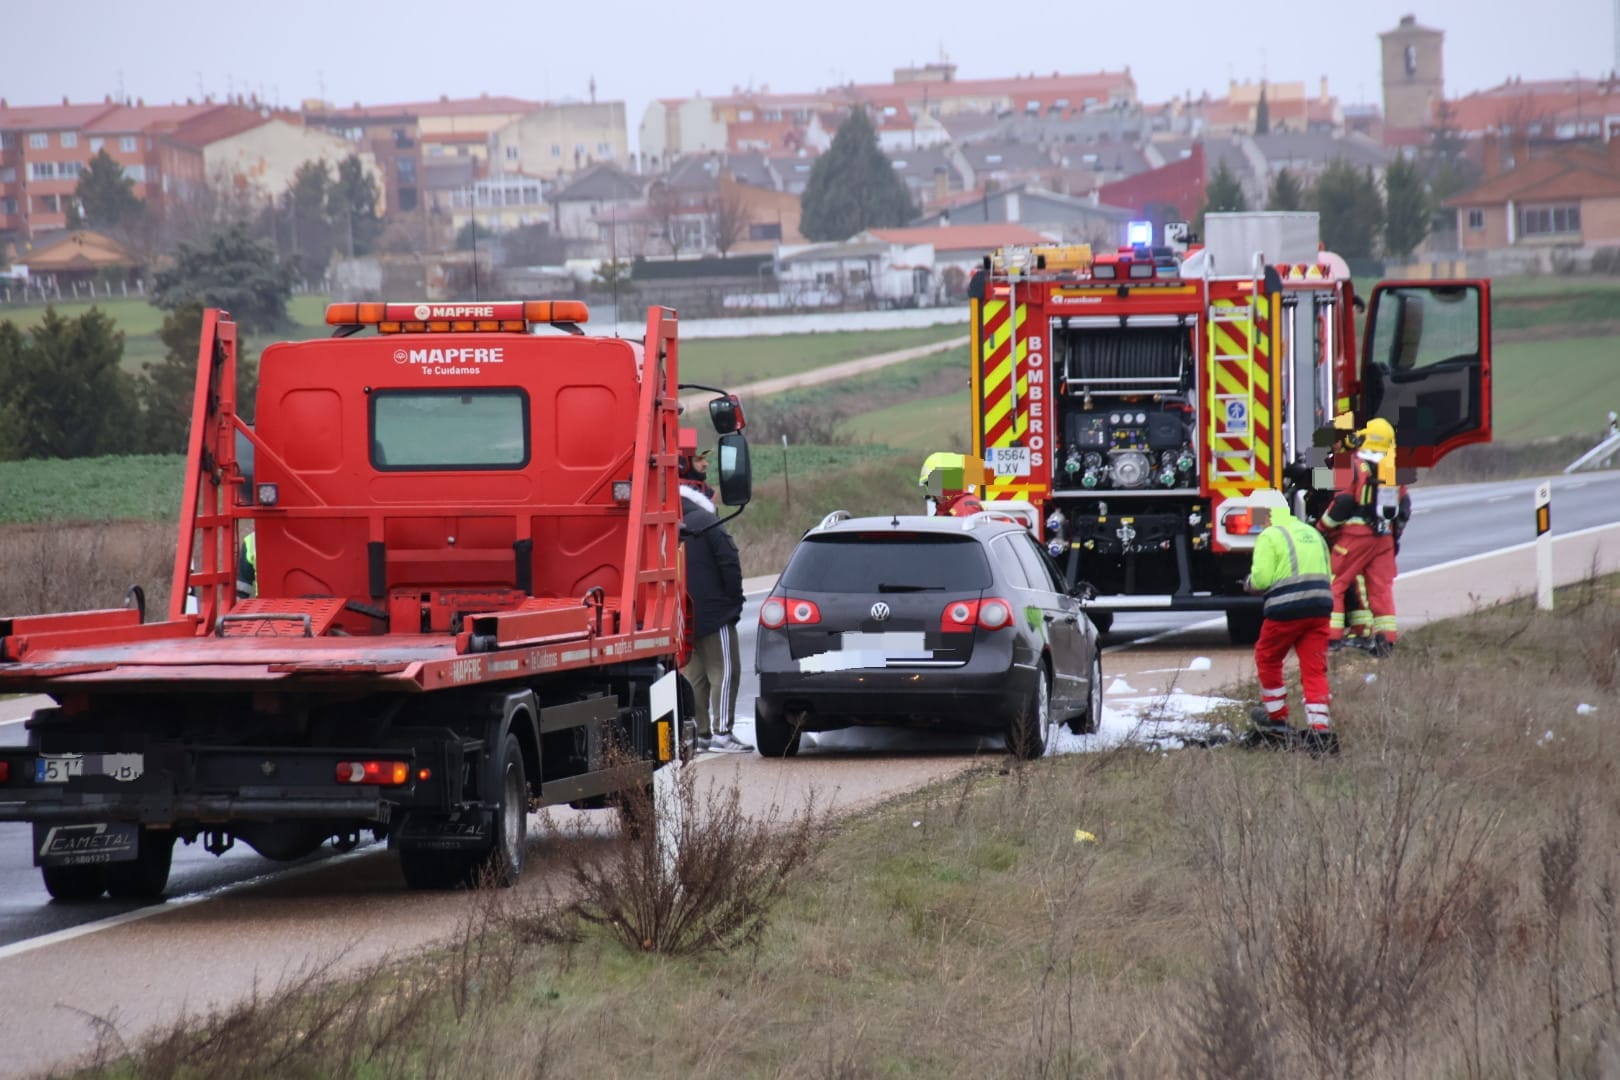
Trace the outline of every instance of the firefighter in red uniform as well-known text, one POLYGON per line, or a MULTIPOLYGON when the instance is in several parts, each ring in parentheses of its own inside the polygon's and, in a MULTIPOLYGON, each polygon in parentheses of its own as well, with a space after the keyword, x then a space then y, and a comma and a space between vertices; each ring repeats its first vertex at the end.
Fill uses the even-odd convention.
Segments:
POLYGON ((1393 588, 1395 573, 1395 534, 1393 524, 1399 513, 1402 498, 1394 474, 1394 432, 1388 421, 1374 417, 1359 433, 1351 465, 1351 479, 1345 490, 1338 492, 1318 523, 1332 544, 1334 606, 1330 626, 1330 641, 1341 646, 1345 638, 1347 601, 1361 578, 1364 583, 1367 606, 1372 611, 1372 650, 1377 655, 1387 655, 1396 642, 1397 634, 1393 588))

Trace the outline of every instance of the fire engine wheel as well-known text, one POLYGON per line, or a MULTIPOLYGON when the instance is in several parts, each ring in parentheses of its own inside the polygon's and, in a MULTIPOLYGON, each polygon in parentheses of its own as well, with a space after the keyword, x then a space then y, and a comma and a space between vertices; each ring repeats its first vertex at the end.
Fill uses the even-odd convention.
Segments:
POLYGON ((1093 651, 1088 688, 1086 713, 1073 717, 1067 722, 1071 732, 1076 735, 1091 734, 1099 730, 1103 709, 1103 695, 1101 649, 1096 647, 1093 651))
POLYGON ((762 707, 756 701, 755 732, 758 753, 765 758, 783 758, 796 756, 800 750, 802 732, 800 726, 802 714, 776 715, 762 707))
POLYGON ((1263 620, 1263 613, 1259 608, 1229 609, 1226 614, 1227 627, 1229 639, 1233 645, 1252 645, 1257 642, 1261 632, 1263 620))
POLYGON ((73 866, 41 867, 41 873, 45 887, 54 900, 65 903, 82 903, 96 900, 106 891, 107 879, 105 866, 73 866))
POLYGON ((1041 757, 1045 751, 1051 719, 1050 694, 1050 675, 1044 663, 1038 669, 1036 683, 1024 709, 1010 720, 1007 736, 1007 748, 1012 755, 1023 760, 1031 760, 1041 757))
POLYGON ((112 864, 106 868, 106 884, 108 893, 116 899, 156 899, 163 896, 170 874, 174 841, 174 834, 167 830, 142 829, 139 837, 136 860, 112 864))

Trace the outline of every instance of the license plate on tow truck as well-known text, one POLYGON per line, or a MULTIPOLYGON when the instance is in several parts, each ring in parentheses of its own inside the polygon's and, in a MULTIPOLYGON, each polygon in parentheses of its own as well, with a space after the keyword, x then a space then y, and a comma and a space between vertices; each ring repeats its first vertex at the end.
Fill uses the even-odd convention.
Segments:
POLYGON ((35 782, 43 784, 63 784, 72 779, 84 776, 102 776, 125 782, 137 779, 144 774, 144 756, 138 753, 116 753, 112 754, 42 754, 36 761, 35 782))

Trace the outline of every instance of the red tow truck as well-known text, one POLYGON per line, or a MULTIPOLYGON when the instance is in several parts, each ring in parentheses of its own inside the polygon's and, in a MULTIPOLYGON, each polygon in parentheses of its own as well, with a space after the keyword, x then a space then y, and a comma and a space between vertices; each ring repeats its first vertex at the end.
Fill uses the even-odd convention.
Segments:
MULTIPOLYGON (((166 619, 146 621, 144 607, 0 618, 0 693, 48 693, 57 703, 30 718, 26 748, 0 748, 0 822, 30 822, 45 886, 59 900, 162 895, 175 841, 199 841, 219 855, 239 839, 271 859, 297 859, 330 842, 349 849, 368 831, 397 851, 410 888, 516 881, 523 869, 527 811, 540 805, 619 806, 689 743, 690 690, 676 674, 684 627, 677 456, 679 399, 677 319, 670 309, 650 309, 642 341, 585 334, 588 311, 580 301, 343 304, 328 308, 332 337, 270 345, 262 355, 254 426, 237 416, 238 328, 225 311, 207 310, 201 335, 178 545, 166 619), (239 598, 237 556, 250 527, 257 593, 239 598)), ((734 507, 748 502, 751 474, 738 399, 720 392, 708 406, 718 438, 722 499, 734 507)))

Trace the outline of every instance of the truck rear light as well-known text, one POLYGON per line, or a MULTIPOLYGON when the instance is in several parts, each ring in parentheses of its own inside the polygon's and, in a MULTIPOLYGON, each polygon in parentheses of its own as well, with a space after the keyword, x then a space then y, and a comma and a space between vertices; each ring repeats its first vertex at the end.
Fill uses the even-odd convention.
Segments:
POLYGON ((632 482, 628 480, 613 481, 612 488, 612 495, 615 502, 627 506, 631 501, 632 489, 632 482))
POLYGON ((1008 602, 996 597, 980 600, 966 600, 953 602, 946 607, 942 615, 941 629, 942 633, 959 633, 970 632, 977 627, 994 631, 1009 626, 1012 621, 1012 611, 1008 602))
POLYGON ((256 501, 260 506, 271 507, 277 505, 279 497, 279 491, 277 483, 259 483, 256 488, 256 501))
POLYGON ((759 616, 760 624, 769 629, 779 629, 785 625, 787 617, 786 607, 783 600, 773 597, 762 603, 759 616))
POLYGON ((367 761, 343 761, 336 764, 336 779, 338 783, 395 786, 406 784, 410 776, 409 763, 401 761, 371 760, 367 761))
POLYGON ((1270 513, 1267 507, 1245 508, 1233 508, 1223 513, 1221 519, 1222 528, 1229 535, 1248 535, 1260 533, 1270 524, 1270 513))
POLYGON ((10 774, 10 762, 5 760, 0 760, 0 785, 9 782, 10 774))

